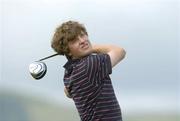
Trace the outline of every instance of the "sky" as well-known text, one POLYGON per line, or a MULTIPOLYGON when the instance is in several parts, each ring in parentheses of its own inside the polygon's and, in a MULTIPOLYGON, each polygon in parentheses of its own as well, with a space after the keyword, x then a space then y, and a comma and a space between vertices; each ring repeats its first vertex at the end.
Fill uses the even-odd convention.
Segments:
MULTIPOLYGON (((55 53, 50 46, 51 40, 56 27, 60 25, 63 22, 70 20, 78 21, 86 26, 89 36, 92 43, 114 44, 123 47, 127 53, 125 59, 114 68, 111 76, 115 90, 119 98, 126 107, 126 102, 128 101, 129 106, 135 106, 137 104, 128 100, 139 96, 139 105, 147 101, 153 102, 157 104, 161 104, 162 99, 167 101, 167 103, 162 103, 162 107, 169 103, 169 105, 176 107, 179 91, 179 81, 180 67, 179 63, 180 57, 178 46, 180 46, 179 38, 180 38, 179 30, 180 25, 179 20, 179 5, 178 0, 93 0, 75 0, 77 1, 68 0, 1 0, 0 27, 1 62, 0 64, 1 88, 6 88, 10 90, 23 91, 28 93, 50 95, 56 98, 63 95, 63 81, 62 81, 64 73, 63 65, 65 64, 66 60, 63 56, 54 57, 44 61, 48 67, 48 71, 44 78, 38 81, 32 79, 29 73, 28 68, 29 64, 44 57, 55 53)), ((151 108, 146 105, 145 108, 151 108)))

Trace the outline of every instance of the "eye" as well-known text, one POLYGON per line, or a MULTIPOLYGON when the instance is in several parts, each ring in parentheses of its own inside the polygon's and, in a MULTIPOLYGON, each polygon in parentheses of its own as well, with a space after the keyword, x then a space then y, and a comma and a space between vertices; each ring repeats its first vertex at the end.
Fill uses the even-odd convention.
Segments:
POLYGON ((76 39, 69 41, 69 44, 75 44, 78 40, 78 38, 74 38, 76 39))
POLYGON ((83 31, 80 35, 80 37, 86 36, 85 35, 85 33, 83 31))

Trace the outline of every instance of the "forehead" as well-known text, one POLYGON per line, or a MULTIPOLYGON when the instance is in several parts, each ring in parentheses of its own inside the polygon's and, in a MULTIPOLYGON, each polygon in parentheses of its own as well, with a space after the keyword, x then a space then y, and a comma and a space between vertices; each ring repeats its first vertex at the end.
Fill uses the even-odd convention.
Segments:
POLYGON ((68 43, 77 42, 75 41, 79 40, 79 38, 85 35, 88 35, 84 32, 82 31, 78 34, 77 35, 74 39, 69 40, 68 43))

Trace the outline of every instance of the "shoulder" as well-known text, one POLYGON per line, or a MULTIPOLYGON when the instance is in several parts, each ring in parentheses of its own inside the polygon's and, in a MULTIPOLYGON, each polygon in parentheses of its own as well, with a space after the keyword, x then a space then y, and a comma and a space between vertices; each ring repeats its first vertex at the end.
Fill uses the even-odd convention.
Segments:
POLYGON ((107 54, 101 53, 97 53, 99 54, 93 54, 89 55, 86 59, 86 64, 87 66, 91 65, 89 66, 94 66, 98 67, 98 66, 102 65, 102 66, 107 63, 111 63, 110 56, 107 54))
POLYGON ((95 53, 92 54, 87 57, 87 60, 91 60, 89 59, 93 60, 91 59, 96 60, 100 60, 98 61, 105 59, 110 59, 110 56, 108 54, 100 53, 97 54, 95 53))

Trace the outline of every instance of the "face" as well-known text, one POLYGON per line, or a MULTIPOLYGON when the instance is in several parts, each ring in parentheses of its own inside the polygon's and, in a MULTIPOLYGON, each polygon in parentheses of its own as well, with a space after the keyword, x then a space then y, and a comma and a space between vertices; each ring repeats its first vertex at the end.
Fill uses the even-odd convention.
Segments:
POLYGON ((78 59, 85 56, 90 54, 92 51, 92 46, 89 40, 87 35, 83 33, 76 38, 78 39, 69 42, 68 45, 70 52, 70 54, 68 55, 72 56, 72 59, 78 59))

